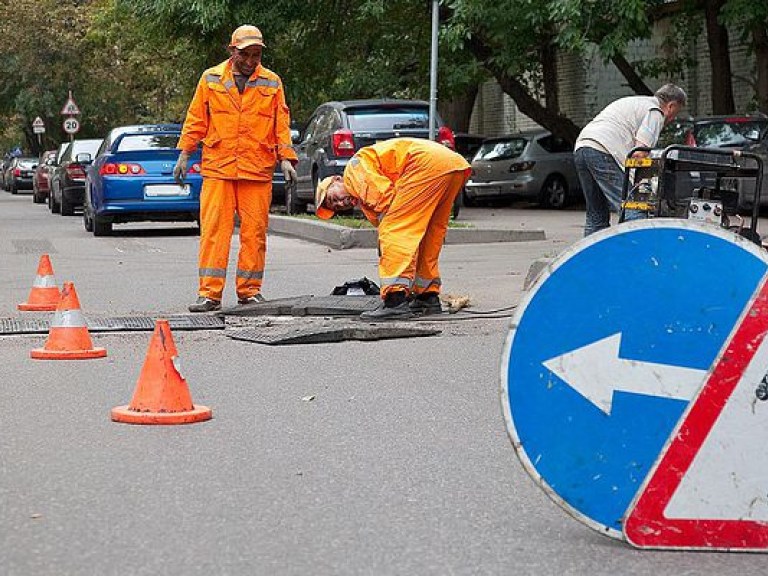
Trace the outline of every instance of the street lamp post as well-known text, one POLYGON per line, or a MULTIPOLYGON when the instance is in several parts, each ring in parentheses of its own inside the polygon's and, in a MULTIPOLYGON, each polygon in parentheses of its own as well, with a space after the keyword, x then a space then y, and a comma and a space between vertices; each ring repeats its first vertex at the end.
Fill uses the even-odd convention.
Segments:
POLYGON ((431 47, 430 72, 430 89, 429 112, 429 138, 435 141, 436 131, 437 84, 438 43, 439 11, 439 0, 432 0, 432 7, 431 47))

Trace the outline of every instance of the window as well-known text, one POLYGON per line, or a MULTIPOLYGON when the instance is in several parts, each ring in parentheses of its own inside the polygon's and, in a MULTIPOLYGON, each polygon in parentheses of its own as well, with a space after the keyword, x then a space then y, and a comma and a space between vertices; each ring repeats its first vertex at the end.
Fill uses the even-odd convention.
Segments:
POLYGON ((528 144, 528 140, 524 138, 513 138, 511 139, 505 139, 487 140, 482 144, 475 157, 474 160, 481 160, 490 161, 510 159, 520 156, 528 144))
POLYGON ((539 146, 549 153, 562 153, 573 152, 573 145, 566 140, 560 137, 552 135, 548 135, 538 139, 539 146))
POLYGON ((155 149, 175 149, 181 134, 175 133, 165 134, 154 134, 126 135, 119 141, 116 152, 120 152, 155 149))
POLYGON ((396 107, 370 106, 372 107, 350 108, 345 110, 351 130, 355 132, 366 132, 389 131, 401 129, 429 129, 429 109, 422 107, 396 107))

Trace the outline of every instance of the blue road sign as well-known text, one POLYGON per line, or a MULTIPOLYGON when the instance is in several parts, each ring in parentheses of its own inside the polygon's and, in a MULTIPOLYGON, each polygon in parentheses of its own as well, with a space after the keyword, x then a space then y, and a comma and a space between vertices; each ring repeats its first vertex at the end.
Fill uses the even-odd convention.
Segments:
POLYGON ((768 269, 768 257, 762 249, 728 231, 680 220, 660 220, 626 223, 583 239, 561 255, 537 281, 518 308, 507 339, 501 368, 503 408, 510 438, 526 470, 553 499, 576 518, 611 537, 621 538, 621 520, 690 400, 695 397, 717 355, 768 269))

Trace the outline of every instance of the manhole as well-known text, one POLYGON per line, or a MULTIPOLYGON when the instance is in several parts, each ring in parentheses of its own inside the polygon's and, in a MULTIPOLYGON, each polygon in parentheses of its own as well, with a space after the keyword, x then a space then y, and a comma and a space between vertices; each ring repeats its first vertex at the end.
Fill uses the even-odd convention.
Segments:
MULTIPOLYGON (((155 324, 155 317, 137 316, 111 317, 94 316, 85 318, 90 332, 153 331, 155 324)), ((48 333, 53 314, 45 318, 0 318, 0 335, 48 333)), ((225 329, 225 324, 224 318, 210 315, 198 315, 192 316, 179 315, 161 317, 167 319, 172 330, 204 330, 225 329)))

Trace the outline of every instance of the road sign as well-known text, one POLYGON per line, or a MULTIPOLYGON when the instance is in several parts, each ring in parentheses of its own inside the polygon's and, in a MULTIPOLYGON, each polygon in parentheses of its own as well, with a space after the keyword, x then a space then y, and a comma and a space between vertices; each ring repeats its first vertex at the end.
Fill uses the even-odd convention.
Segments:
POLYGON ((594 234, 571 247, 545 271, 519 305, 508 336, 501 367, 503 408, 510 438, 526 470, 554 501, 583 523, 614 538, 622 538, 622 518, 690 401, 698 392, 718 354, 768 268, 768 254, 730 232, 686 221, 667 219, 628 223, 594 234))
POLYGON ((768 468, 768 453, 765 449, 765 439, 768 431, 768 353, 768 284, 764 282, 722 352, 704 386, 688 410, 640 492, 625 523, 624 532, 629 542, 639 547, 721 550, 768 550, 768 490, 765 479, 768 468))
POLYGON ((79 131, 80 127, 80 122, 75 118, 71 117, 64 120, 62 125, 65 132, 69 134, 73 134, 79 131))
POLYGON ((80 111, 72 96, 70 91, 68 99, 64 105, 61 111, 61 115, 79 115, 80 111))
POLYGON ((44 122, 40 116, 36 117, 32 123, 33 133, 40 134, 45 132, 45 126, 44 122))

